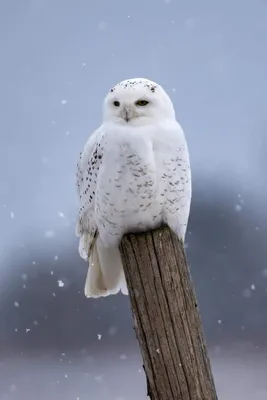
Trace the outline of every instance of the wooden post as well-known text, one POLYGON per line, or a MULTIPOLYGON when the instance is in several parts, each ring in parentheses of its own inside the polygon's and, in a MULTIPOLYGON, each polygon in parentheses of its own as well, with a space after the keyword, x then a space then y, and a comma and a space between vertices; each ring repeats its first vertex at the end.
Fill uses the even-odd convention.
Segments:
POLYGON ((142 354, 145 372, 147 377, 148 395, 153 400, 216 400, 217 397, 208 357, 194 291, 182 244, 167 226, 146 233, 138 234, 129 234, 123 237, 120 247, 129 293, 134 320, 134 325, 142 354))

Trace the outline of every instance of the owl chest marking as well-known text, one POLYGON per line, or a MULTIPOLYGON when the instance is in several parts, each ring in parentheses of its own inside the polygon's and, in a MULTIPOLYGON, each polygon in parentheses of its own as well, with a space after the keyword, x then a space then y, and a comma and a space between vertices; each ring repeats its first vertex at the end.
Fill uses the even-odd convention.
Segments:
POLYGON ((146 226, 151 222, 158 218, 161 214, 160 208, 156 205, 157 191, 157 177, 155 165, 144 158, 129 146, 123 145, 114 160, 114 174, 104 181, 101 188, 104 193, 103 199, 105 204, 99 205, 98 209, 98 213, 103 224, 116 232, 118 225, 123 226, 131 226, 135 228, 146 226))

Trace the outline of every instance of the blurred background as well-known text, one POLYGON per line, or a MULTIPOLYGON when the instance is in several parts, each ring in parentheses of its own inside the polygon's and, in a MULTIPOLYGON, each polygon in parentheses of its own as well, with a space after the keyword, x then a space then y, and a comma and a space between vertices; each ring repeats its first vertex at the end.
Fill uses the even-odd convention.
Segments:
POLYGON ((262 0, 211 1, 151 0, 130 2, 121 0, 28 0, 20 1, 10 0, 0 3, 0 40, 1 52, 0 75, 0 297, 0 400, 146 400, 146 386, 139 349, 135 337, 128 297, 119 295, 97 300, 84 299, 83 291, 87 265, 78 256, 78 243, 74 230, 78 206, 75 187, 76 160, 90 133, 100 124, 103 99, 109 89, 119 81, 132 77, 147 77, 163 85, 173 100, 178 118, 186 133, 191 156, 193 179, 193 201, 187 237, 187 252, 197 293, 219 398, 223 400, 267 400, 267 394, 267 245, 267 181, 266 177, 267 123, 266 109, 267 93, 267 3, 262 0))

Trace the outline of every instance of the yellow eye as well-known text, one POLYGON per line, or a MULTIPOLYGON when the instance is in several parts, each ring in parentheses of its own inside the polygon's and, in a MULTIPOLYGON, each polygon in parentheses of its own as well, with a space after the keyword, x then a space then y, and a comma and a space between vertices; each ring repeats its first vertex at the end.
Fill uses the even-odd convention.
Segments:
POLYGON ((138 106, 146 106, 149 102, 145 100, 138 100, 135 104, 138 106))

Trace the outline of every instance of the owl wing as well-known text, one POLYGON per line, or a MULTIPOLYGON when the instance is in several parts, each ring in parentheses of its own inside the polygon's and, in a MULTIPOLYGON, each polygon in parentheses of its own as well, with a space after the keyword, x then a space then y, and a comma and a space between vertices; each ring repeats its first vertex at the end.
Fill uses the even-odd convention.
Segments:
POLYGON ((76 229, 76 235, 80 237, 79 252, 82 258, 88 259, 89 251, 97 233, 97 227, 95 221, 95 195, 98 173, 99 168, 102 162, 103 150, 101 143, 103 135, 103 129, 101 127, 93 133, 89 138, 84 148, 83 152, 81 152, 76 171, 76 186, 79 198, 79 214, 76 229))
POLYGON ((168 151, 166 151, 163 161, 162 179, 164 183, 163 186, 162 195, 164 203, 164 212, 167 224, 176 233, 178 237, 184 241, 187 227, 190 210, 192 189, 191 186, 191 175, 190 160, 186 140, 182 129, 178 123, 177 129, 170 136, 168 151))

